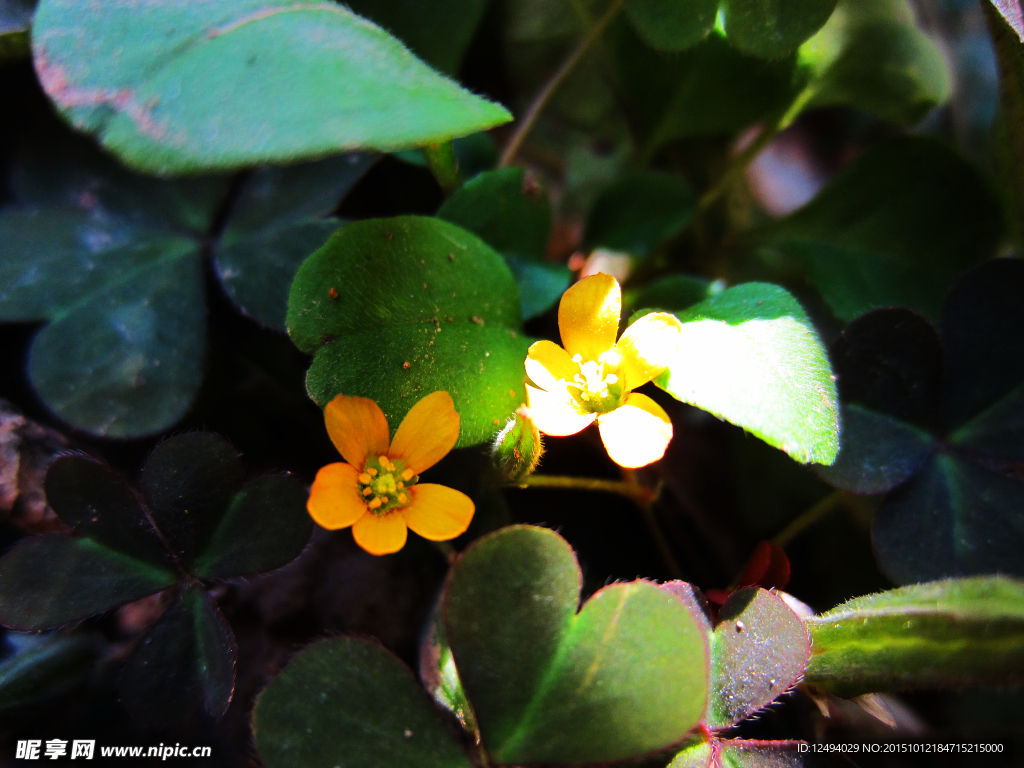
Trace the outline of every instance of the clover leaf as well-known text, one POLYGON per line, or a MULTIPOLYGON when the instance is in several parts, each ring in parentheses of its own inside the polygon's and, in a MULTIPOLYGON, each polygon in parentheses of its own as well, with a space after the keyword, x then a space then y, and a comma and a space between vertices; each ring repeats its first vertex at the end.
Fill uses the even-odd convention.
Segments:
POLYGON ((191 433, 168 439, 153 451, 143 470, 141 499, 110 467, 86 455, 66 455, 54 461, 46 477, 46 495, 51 506, 74 533, 27 537, 0 560, 0 624, 25 632, 69 624, 167 589, 171 604, 130 655, 121 684, 121 695, 138 721, 158 724, 182 718, 202 709, 215 716, 223 714, 231 700, 234 683, 235 638, 205 586, 212 580, 236 577, 278 568, 294 558, 306 544, 312 527, 305 509, 306 491, 289 476, 266 476, 243 484, 243 468, 235 450, 223 438, 207 433, 191 433))

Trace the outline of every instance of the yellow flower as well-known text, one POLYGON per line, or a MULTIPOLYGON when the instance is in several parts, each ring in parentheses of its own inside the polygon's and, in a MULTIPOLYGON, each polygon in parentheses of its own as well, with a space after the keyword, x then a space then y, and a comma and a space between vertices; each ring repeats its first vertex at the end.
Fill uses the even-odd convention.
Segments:
POLYGON ((525 371, 536 386, 526 385, 530 413, 540 431, 553 436, 573 435, 596 421, 603 441, 611 458, 620 466, 631 468, 646 465, 661 458, 672 436, 672 425, 665 411, 649 397, 632 391, 662 373, 678 349, 681 325, 675 317, 666 313, 650 313, 629 326, 616 343, 621 307, 621 294, 618 282, 607 274, 598 274, 582 279, 564 293, 559 306, 558 319, 563 348, 549 341, 539 341, 529 348, 525 371))
POLYGON ((310 515, 322 527, 333 530, 352 526, 355 541, 370 554, 381 555, 396 552, 405 545, 408 527, 424 538, 435 541, 450 540, 466 531, 475 511, 474 503, 463 493, 441 485, 418 483, 419 474, 435 464, 453 448, 458 438, 460 419, 448 392, 438 391, 423 398, 407 413, 389 446, 389 428, 386 418, 374 400, 338 395, 325 409, 326 428, 333 443, 347 463, 331 463, 317 473, 307 505, 310 515))

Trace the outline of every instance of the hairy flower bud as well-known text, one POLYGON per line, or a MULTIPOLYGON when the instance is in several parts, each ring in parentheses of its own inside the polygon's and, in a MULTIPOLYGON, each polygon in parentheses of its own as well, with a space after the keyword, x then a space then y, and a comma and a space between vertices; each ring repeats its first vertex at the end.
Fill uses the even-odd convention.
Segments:
POLYGON ((528 414, 528 410, 523 406, 508 422, 495 439, 492 448, 492 459, 504 479, 511 484, 519 484, 536 469, 543 451, 543 446, 540 432, 528 414))

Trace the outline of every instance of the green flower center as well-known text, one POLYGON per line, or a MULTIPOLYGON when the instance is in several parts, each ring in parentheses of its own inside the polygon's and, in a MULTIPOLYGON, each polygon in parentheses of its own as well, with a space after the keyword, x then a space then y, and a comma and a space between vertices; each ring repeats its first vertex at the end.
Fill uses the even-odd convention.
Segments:
POLYGON ((597 361, 583 361, 581 355, 577 354, 572 359, 580 368, 580 372, 574 376, 573 382, 567 384, 567 390, 582 411, 592 413, 607 413, 621 406, 626 394, 617 372, 617 366, 612 358, 614 350, 601 354, 597 361))
POLYGON ((392 460, 385 456, 368 458, 362 472, 358 478, 360 496, 365 500, 370 511, 380 515, 407 504, 411 499, 410 489, 420 478, 407 468, 401 460, 392 460))

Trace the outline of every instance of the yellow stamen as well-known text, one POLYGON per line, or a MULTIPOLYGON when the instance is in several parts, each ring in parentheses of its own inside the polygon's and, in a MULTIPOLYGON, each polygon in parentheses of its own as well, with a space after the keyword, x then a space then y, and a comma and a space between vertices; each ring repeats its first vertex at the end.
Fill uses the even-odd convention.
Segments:
POLYGON ((389 502, 389 498, 386 496, 382 497, 380 497, 380 501, 385 504, 389 502))
POLYGON ((362 493, 364 496, 368 496, 372 495, 373 491, 370 487, 367 487, 363 489, 362 493))
POLYGON ((397 488, 401 489, 405 487, 405 486, 404 482, 400 481, 398 481, 397 486, 397 488))
POLYGON ((368 506, 371 510, 375 510, 382 506, 382 502, 380 498, 375 498, 369 502, 368 506))
POLYGON ((378 456, 378 461, 382 467, 387 468, 388 464, 388 457, 384 455, 378 456))
POLYGON ((367 468, 366 473, 370 475, 372 477, 377 475, 379 470, 375 470, 377 469, 370 467, 372 468, 367 468))
POLYGON ((403 480, 408 481, 415 475, 411 469, 406 469, 401 476, 403 480))
POLYGON ((401 492, 398 496, 398 500, 400 504, 404 504, 407 502, 408 498, 406 494, 401 492))
POLYGON ((364 472, 358 476, 359 483, 364 484, 369 484, 371 481, 371 476, 364 472))

